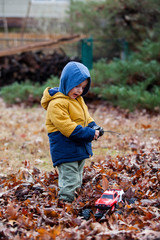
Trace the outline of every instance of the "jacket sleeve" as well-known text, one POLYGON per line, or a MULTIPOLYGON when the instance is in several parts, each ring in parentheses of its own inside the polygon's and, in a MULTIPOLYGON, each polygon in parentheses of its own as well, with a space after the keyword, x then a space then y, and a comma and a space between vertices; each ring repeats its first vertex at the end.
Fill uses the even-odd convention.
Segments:
POLYGON ((90 142, 94 139, 95 131, 94 129, 88 127, 84 127, 84 129, 81 125, 77 125, 77 126, 72 133, 69 138, 72 140, 77 141, 85 141, 90 142))
POLYGON ((93 128, 91 127, 98 125, 93 121, 89 123, 88 126, 88 127, 93 128))
POLYGON ((88 141, 92 141, 94 137, 95 133, 95 130, 88 127, 84 127, 84 128, 80 125, 79 125, 70 118, 68 110, 66 105, 62 103, 55 103, 51 102, 48 107, 47 112, 48 110, 49 117, 51 121, 58 130, 59 131, 65 136, 69 138, 71 135, 71 139, 79 141, 80 140, 88 141))

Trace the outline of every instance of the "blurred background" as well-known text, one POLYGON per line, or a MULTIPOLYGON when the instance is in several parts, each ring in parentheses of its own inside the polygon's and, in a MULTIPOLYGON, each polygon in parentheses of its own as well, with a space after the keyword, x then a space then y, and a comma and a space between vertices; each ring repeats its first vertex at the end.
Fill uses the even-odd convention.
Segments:
POLYGON ((95 98, 104 100, 110 104, 131 110, 138 108, 145 108, 150 110, 159 112, 160 94, 160 16, 160 6, 158 0, 143 0, 139 2, 132 0, 83 0, 79 1, 73 0, 0 0, 0 96, 9 103, 17 103, 14 93, 21 83, 25 88, 31 83, 32 87, 23 93, 22 96, 17 96, 20 101, 28 102, 28 96, 32 96, 34 102, 38 103, 43 90, 41 89, 35 94, 35 90, 32 90, 34 84, 50 84, 57 86, 59 77, 63 68, 67 62, 74 60, 79 61, 86 65, 89 69, 93 80, 91 92, 88 96, 89 99, 95 98), (12 98, 5 97, 9 85, 12 92, 12 98))

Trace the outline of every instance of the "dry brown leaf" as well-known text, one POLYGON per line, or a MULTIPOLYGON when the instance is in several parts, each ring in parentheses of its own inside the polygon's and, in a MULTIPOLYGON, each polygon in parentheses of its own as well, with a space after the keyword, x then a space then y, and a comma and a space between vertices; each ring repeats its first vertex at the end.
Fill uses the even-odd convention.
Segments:
POLYGON ((15 206, 13 206, 15 205, 11 203, 9 204, 8 204, 6 212, 9 216, 9 219, 12 220, 16 220, 18 216, 19 212, 18 214, 19 207, 15 206))
POLYGON ((109 183, 106 177, 104 175, 102 178, 102 187, 105 192, 107 190, 109 186, 109 183))
POLYGON ((104 136, 97 141, 93 143, 94 157, 86 163, 81 191, 78 192, 78 197, 70 206, 66 204, 61 209, 58 203, 58 173, 53 168, 48 149, 49 149, 48 141, 46 131, 44 126, 45 118, 44 113, 41 108, 27 109, 15 106, 12 108, 7 108, 1 101, 0 108, 1 113, 0 122, 1 127, 0 136, 0 165, 1 169, 0 182, 0 236, 4 239, 34 239, 32 240, 71 239, 101 238, 108 239, 143 239, 157 236, 160 230, 159 219, 159 212, 160 204, 158 184, 160 180, 159 173, 159 137, 158 133, 144 130, 149 128, 152 122, 152 129, 158 129, 159 125, 159 115, 155 116, 139 112, 129 113, 125 113, 120 110, 99 105, 96 111, 94 104, 92 109, 94 117, 100 121, 104 129, 109 129, 124 133, 124 136, 120 138, 106 134, 106 139, 104 136), (115 211, 114 213, 108 212, 103 219, 96 219, 94 215, 96 210, 95 207, 95 202, 109 186, 113 188, 121 188, 125 191, 124 200, 115 211), (88 208, 92 211, 89 221, 84 220, 81 215, 82 210, 88 208), (107 115, 108 120, 104 123, 107 115), (42 160, 36 162, 37 159, 42 160), (148 231, 144 231, 147 227, 148 231))

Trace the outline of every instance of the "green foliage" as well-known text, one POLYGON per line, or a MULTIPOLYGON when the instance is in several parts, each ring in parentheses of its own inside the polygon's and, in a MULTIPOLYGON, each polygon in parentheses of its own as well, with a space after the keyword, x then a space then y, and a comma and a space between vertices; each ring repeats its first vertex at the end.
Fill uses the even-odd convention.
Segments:
POLYGON ((127 61, 116 60, 111 62, 112 63, 107 64, 103 61, 100 60, 99 62, 94 65, 94 69, 91 72, 92 79, 96 79, 95 84, 95 86, 103 84, 128 84, 132 85, 134 83, 141 81, 147 80, 149 85, 150 84, 148 80, 148 79, 152 79, 153 82, 158 82, 160 77, 160 65, 157 61, 153 60, 147 63, 142 61, 138 59, 131 59, 127 61))
POLYGON ((53 77, 53 75, 46 83, 41 86, 39 83, 34 83, 28 80, 28 81, 21 83, 16 82, 8 86, 3 87, 0 92, 0 96, 2 96, 5 102, 9 104, 17 103, 21 103, 23 102, 27 104, 30 102, 31 102, 31 104, 39 102, 42 96, 44 89, 49 86, 51 87, 55 87, 59 85, 59 80, 57 77, 53 77))
POLYGON ((160 87, 156 86, 153 87, 155 88, 151 91, 153 92, 147 92, 149 91, 145 90, 145 85, 141 84, 137 84, 139 85, 133 85, 132 87, 123 85, 113 85, 107 86, 104 88, 97 87, 92 89, 92 92, 98 95, 103 99, 113 103, 114 106, 119 106, 122 108, 126 108, 132 111, 136 108, 140 108, 140 109, 144 108, 152 110, 156 110, 156 107, 160 107, 160 87))
POLYGON ((143 0, 139 1, 131 0, 120 0, 90 1, 77 1, 72 0, 69 12, 70 16, 69 22, 71 27, 72 32, 85 33, 83 34, 92 35, 96 39, 106 40, 107 39, 124 39, 129 42, 134 46, 146 39, 150 39, 158 41, 160 34, 160 7, 159 0, 143 0))
POLYGON ((129 60, 123 61, 115 59, 115 60, 107 64, 106 60, 103 59, 98 62, 94 64, 94 68, 91 72, 91 77, 93 81, 93 87, 91 91, 96 94, 103 99, 112 102, 116 106, 120 106, 123 108, 128 108, 131 110, 135 109, 135 107, 151 109, 155 109, 156 107, 160 107, 160 65, 158 61, 160 50, 160 43, 154 43, 149 41, 145 41, 141 48, 139 46, 139 52, 132 55, 129 60))
POLYGON ((160 61, 160 41, 156 42, 152 42, 152 41, 148 39, 144 41, 138 48, 139 52, 136 54, 134 54, 134 58, 137 58, 141 60, 146 61, 155 60, 160 61))

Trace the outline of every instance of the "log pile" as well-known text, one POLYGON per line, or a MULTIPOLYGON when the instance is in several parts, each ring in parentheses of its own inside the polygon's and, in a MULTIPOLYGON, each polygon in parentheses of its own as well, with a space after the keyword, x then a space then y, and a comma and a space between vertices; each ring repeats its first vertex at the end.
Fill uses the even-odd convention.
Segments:
MULTIPOLYGON (((11 84, 16 81, 20 83, 26 80, 29 80, 33 82, 37 82, 42 83, 46 81, 51 75, 57 76, 59 77, 63 68, 69 61, 73 60, 64 53, 60 53, 56 51, 52 51, 54 53, 45 55, 42 51, 37 51, 39 52, 25 52, 18 55, 19 54, 9 56, 1 57, 0 60, 0 87, 11 84)), ((77 61, 79 60, 77 59, 73 59, 77 61)))
POLYGON ((69 36, 61 38, 38 43, 31 44, 6 50, 0 51, 0 87, 11 84, 16 81, 20 83, 26 80, 31 80, 29 81, 43 83, 52 75, 56 76, 60 76, 62 70, 67 63, 72 60, 80 60, 77 58, 71 58, 67 56, 63 51, 59 52, 54 50, 52 54, 46 55, 42 51, 47 48, 54 49, 64 44, 76 42, 84 38, 84 36, 76 35, 72 35, 74 36, 69 36))

